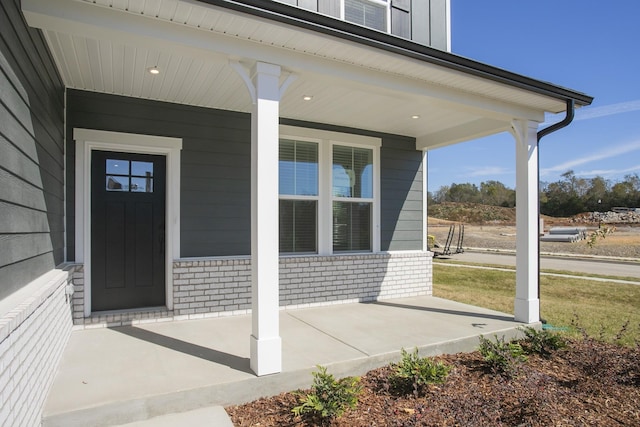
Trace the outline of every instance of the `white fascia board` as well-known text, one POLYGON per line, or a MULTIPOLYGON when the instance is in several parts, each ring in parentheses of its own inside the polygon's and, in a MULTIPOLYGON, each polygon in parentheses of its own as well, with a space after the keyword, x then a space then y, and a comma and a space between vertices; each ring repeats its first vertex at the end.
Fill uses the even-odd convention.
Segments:
POLYGON ((510 123, 488 119, 479 119, 467 123, 432 134, 420 136, 416 140, 416 150, 427 150, 472 140, 499 133, 509 130, 511 127, 510 123))
MULTIPOLYGON (((420 98, 426 97, 439 102, 443 108, 474 113, 480 116, 506 120, 517 118, 533 120, 542 112, 522 106, 517 106, 460 90, 393 74, 386 73, 269 45, 142 15, 124 12, 93 4, 71 0, 23 0, 22 5, 23 12, 30 26, 78 36, 105 40, 126 45, 134 45, 188 56, 207 61, 213 60, 226 61, 233 59, 256 61, 280 65, 283 69, 300 74, 306 72, 313 73, 312 79, 340 79, 369 91, 373 90, 385 94, 405 93, 409 102, 420 102, 420 98)), ((380 57, 380 61, 398 60, 399 56, 367 46, 336 40, 335 43, 348 44, 380 57)), ((327 39, 332 37, 290 27, 292 31, 300 32, 327 39)), ((257 24, 275 25, 281 28, 286 24, 277 24, 255 17, 257 24)), ((231 17, 239 15, 211 6, 222 14, 231 17)), ((439 68, 431 64, 421 63, 427 75, 429 68, 439 68)), ((407 58, 399 59, 414 62, 418 60, 407 58)), ((456 71, 450 72, 456 74, 462 74, 456 71)))

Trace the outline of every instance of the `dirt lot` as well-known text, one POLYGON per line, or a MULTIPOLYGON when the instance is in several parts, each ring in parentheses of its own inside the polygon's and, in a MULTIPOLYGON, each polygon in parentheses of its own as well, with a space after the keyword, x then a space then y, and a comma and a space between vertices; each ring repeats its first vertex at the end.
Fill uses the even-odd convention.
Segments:
MULTIPOLYGON (((585 240, 572 243, 556 242, 541 242, 541 252, 582 254, 636 258, 640 259, 640 227, 634 227, 618 225, 613 233, 602 239, 598 239, 594 247, 589 247, 585 240)), ((465 225, 465 231, 463 244, 465 248, 472 247, 492 249, 506 249, 515 250, 516 244, 516 227, 512 225, 465 225)), ((438 242, 445 243, 449 227, 448 222, 429 218, 429 234, 434 235, 438 242)), ((589 226, 589 232, 598 228, 589 226)), ((452 246, 455 247, 455 238, 452 246)), ((575 226, 580 224, 571 224, 575 226)))

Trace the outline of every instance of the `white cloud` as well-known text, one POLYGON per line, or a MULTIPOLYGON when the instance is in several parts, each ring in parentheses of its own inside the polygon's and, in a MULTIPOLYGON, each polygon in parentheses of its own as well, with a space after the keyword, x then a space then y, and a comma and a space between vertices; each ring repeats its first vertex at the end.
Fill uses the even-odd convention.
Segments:
POLYGON ((614 104, 596 107, 586 107, 577 110, 575 120, 587 120, 602 117, 636 111, 640 111, 640 100, 632 101, 614 104))
POLYGON ((495 166, 484 166, 486 167, 472 168, 468 168, 469 172, 464 175, 468 176, 475 177, 485 176, 502 175, 512 173, 509 169, 501 167, 495 166))
POLYGON ((636 172, 640 172, 640 165, 635 166, 623 169, 598 169, 585 171, 581 171, 575 172, 575 176, 586 176, 588 177, 599 176, 606 177, 604 176, 615 175, 630 174, 636 172))
MULTIPOLYGON (((594 107, 590 106, 584 107, 576 110, 574 121, 587 120, 636 111, 640 111, 640 100, 619 103, 594 107)), ((559 122, 564 119, 565 113, 564 112, 557 114, 549 115, 546 117, 544 126, 559 122)))
POLYGON ((640 150, 640 140, 625 144, 613 147, 611 147, 601 151, 555 165, 549 168, 540 169, 540 175, 547 175, 556 172, 560 172, 564 173, 566 171, 581 165, 599 161, 618 156, 635 151, 640 150))

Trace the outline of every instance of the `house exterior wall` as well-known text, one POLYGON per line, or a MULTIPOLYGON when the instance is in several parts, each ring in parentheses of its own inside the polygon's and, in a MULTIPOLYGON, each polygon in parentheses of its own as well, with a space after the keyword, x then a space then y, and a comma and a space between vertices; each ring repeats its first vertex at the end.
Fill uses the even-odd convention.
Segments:
MULTIPOLYGON (((173 261, 173 311, 161 310, 154 313, 84 316, 84 274, 80 265, 75 275, 74 322, 80 325, 113 325, 149 321, 162 318, 179 318, 209 315, 246 313, 250 308, 250 116, 246 114, 73 90, 68 90, 67 97, 67 212, 74 212, 75 149, 72 137, 74 127, 120 132, 147 134, 181 138, 183 142, 181 153, 181 258, 173 261)), ((280 257, 280 305, 284 307, 368 300, 430 293, 431 259, 422 249, 422 153, 416 151, 414 138, 283 119, 281 124, 379 137, 383 141, 380 153, 381 211, 381 250, 386 253, 324 256, 280 257)), ((74 242, 74 218, 69 214, 67 242, 74 242)))
MULTIPOLYGON (((72 137, 74 128, 82 128, 183 138, 181 155, 181 257, 200 257, 250 255, 250 118, 248 114, 202 108, 74 90, 67 90, 67 236, 69 260, 75 259, 75 252, 71 245, 75 236, 75 220, 74 215, 75 149, 72 137)), ((283 119, 282 124, 343 132, 359 133, 382 138, 381 161, 381 251, 422 250, 422 154, 415 150, 415 140, 411 138, 283 119)))
MULTIPOLYGON (((68 242, 73 242, 75 234, 75 219, 73 215, 75 203, 75 143, 73 139, 73 128, 81 128, 182 138, 183 146, 181 153, 181 236, 180 241, 182 257, 248 255, 250 251, 250 114, 200 108, 68 89, 67 96, 67 218, 68 242)), ((75 248, 69 247, 69 260, 75 259, 75 248)))
POLYGON ((72 328, 71 307, 68 294, 73 267, 59 269, 64 260, 63 145, 64 89, 41 32, 30 28, 24 22, 19 0, 9 0, 0 2, 0 426, 40 426, 42 409, 72 328))
MULTIPOLYGON (((418 43, 443 50, 450 50, 448 43, 450 27, 449 22, 449 0, 390 0, 391 33, 400 37, 412 40, 418 43)), ((280 2, 338 18, 341 16, 341 0, 279 0, 280 2)))
POLYGON ((41 32, 27 27, 17 1, 3 1, 0 7, 0 114, 0 239, 2 246, 0 253, 0 300, 19 289, 64 261, 63 146, 63 135, 64 89, 41 32))
POLYGON ((422 230, 424 218, 423 213, 423 170, 422 153, 415 151, 415 141, 411 138, 389 136, 384 138, 381 152, 381 248, 385 251, 421 250, 424 236, 422 230))

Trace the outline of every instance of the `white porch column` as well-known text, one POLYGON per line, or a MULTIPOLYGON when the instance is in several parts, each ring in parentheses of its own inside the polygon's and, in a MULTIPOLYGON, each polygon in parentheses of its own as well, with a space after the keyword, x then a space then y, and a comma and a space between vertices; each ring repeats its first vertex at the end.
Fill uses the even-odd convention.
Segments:
POLYGON ((538 161, 537 122, 522 120, 513 120, 512 125, 512 132, 516 140, 516 232, 517 236, 516 247, 516 291, 514 311, 516 321, 527 323, 538 322, 540 318, 540 309, 538 291, 539 269, 538 243, 539 211, 538 161))
POLYGON ((255 99, 251 119, 251 246, 252 268, 252 333, 250 339, 250 367, 258 376, 280 372, 282 363, 281 339, 279 335, 279 272, 278 169, 280 77, 280 66, 257 62, 251 71, 251 78, 255 91, 255 99))

